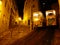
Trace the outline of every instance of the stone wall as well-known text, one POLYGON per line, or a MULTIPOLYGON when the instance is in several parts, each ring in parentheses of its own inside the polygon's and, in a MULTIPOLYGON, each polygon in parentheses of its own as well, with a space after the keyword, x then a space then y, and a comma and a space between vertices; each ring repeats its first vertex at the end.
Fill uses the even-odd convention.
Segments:
POLYGON ((26 25, 28 25, 28 24, 31 20, 31 14, 32 16, 34 11, 35 12, 39 11, 39 6, 38 5, 39 1, 37 0, 26 0, 24 5, 24 9, 23 13, 24 13, 23 19, 23 23, 26 25), (28 21, 29 21, 29 22, 28 23, 28 21))
POLYGON ((2 0, 2 6, 1 4, 2 8, 1 7, 2 11, 1 9, 0 20, 0 33, 4 32, 4 31, 8 30, 8 29, 10 25, 9 24, 13 25, 10 23, 14 21, 9 20, 12 18, 10 16, 14 17, 11 19, 14 20, 17 16, 18 18, 18 11, 16 6, 14 0, 2 0), (11 11, 12 8, 13 11, 11 11))

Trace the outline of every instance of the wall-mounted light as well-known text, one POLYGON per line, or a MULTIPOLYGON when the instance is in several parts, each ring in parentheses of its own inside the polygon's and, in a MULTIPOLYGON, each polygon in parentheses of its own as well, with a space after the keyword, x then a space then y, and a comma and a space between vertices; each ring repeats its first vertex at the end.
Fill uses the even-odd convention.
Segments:
POLYGON ((37 13, 33 13, 33 16, 38 17, 39 14, 37 13))
POLYGON ((18 19, 20 22, 22 20, 20 16, 18 19))
POLYGON ((37 18, 32 19, 35 21, 36 21, 40 20, 37 18))
POLYGON ((46 16, 47 16, 51 13, 55 15, 56 15, 56 11, 54 10, 49 10, 47 11, 46 12, 46 16))

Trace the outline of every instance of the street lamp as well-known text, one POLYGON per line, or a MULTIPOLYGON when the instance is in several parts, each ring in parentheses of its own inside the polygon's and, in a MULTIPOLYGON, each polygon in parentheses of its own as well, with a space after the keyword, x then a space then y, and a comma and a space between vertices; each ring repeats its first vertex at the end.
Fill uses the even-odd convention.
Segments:
POLYGON ((17 17, 15 21, 17 22, 18 25, 22 20, 21 17, 17 17))
POLYGON ((22 18, 20 16, 18 19, 20 25, 24 24, 22 22, 22 18))

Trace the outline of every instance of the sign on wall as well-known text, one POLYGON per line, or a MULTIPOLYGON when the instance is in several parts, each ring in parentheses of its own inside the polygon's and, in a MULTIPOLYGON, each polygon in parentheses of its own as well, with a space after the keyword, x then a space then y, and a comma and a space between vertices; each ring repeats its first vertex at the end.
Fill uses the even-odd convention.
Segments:
POLYGON ((42 12, 34 12, 33 15, 33 23, 34 27, 37 26, 38 27, 42 27, 43 25, 43 18, 44 20, 42 12))
POLYGON ((56 25, 56 14, 55 10, 50 10, 46 11, 46 24, 47 26, 51 26, 54 25, 52 26, 56 25))

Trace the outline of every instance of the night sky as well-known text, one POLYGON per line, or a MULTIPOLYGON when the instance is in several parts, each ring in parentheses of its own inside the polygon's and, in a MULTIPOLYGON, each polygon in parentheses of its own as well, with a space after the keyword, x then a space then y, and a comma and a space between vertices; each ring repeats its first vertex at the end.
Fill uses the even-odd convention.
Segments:
POLYGON ((20 15, 23 19, 23 12, 24 4, 25 0, 15 0, 18 8, 19 13, 19 17, 20 15))
MULTIPOLYGON (((40 10, 43 12, 47 10, 48 10, 52 9, 50 8, 52 4, 57 2, 59 0, 39 0, 40 3, 39 4, 40 10)), ((24 4, 25 0, 15 0, 18 8, 19 14, 19 16, 23 17, 23 12, 24 4)))

